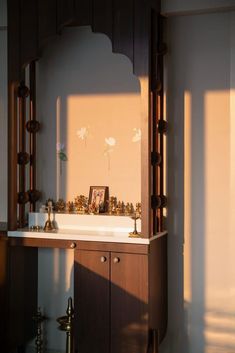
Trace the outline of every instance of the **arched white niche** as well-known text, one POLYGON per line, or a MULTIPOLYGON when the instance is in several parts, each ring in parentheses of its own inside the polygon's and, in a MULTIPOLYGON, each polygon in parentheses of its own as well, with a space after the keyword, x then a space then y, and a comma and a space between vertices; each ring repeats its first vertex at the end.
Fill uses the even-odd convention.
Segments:
POLYGON ((44 200, 50 196, 55 199, 62 198, 68 201, 81 194, 88 196, 90 185, 104 185, 109 187, 110 194, 125 202, 131 202, 135 203, 141 201, 141 168, 140 164, 141 134, 140 126, 141 120, 140 84, 138 79, 133 73, 133 68, 129 59, 123 55, 112 53, 111 41, 103 34, 92 33, 90 27, 66 28, 62 35, 46 48, 37 66, 37 103, 38 119, 42 124, 42 128, 38 137, 38 149, 37 153, 38 167, 38 188, 43 191, 44 200))

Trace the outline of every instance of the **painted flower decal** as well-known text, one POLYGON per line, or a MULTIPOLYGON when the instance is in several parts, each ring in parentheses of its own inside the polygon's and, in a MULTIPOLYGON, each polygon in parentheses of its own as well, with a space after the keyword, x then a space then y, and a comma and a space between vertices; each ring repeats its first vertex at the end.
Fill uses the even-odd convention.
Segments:
POLYGON ((86 127, 82 127, 78 130, 77 131, 77 135, 80 139, 85 140, 88 136, 88 129, 86 127))
POLYGON ((132 142, 139 142, 141 139, 141 129, 139 128, 135 128, 133 129, 134 133, 134 136, 132 138, 132 142))
POLYGON ((65 144, 61 143, 57 143, 56 145, 57 155, 58 153, 58 157, 61 161, 65 161, 64 162, 68 160, 65 149, 65 144))
POLYGON ((107 145, 111 146, 115 146, 116 145, 116 141, 115 138, 111 137, 107 138, 105 138, 105 141, 107 145))
POLYGON ((109 138, 105 138, 105 141, 106 147, 104 151, 104 156, 106 156, 108 160, 108 170, 112 169, 111 168, 111 166, 110 155, 112 151, 113 153, 114 147, 116 144, 116 139, 113 137, 107 137, 109 138))
POLYGON ((112 137, 107 137, 109 138, 105 138, 105 142, 106 146, 104 151, 104 155, 106 156, 110 154, 112 151, 113 153, 113 148, 116 144, 116 139, 112 137))

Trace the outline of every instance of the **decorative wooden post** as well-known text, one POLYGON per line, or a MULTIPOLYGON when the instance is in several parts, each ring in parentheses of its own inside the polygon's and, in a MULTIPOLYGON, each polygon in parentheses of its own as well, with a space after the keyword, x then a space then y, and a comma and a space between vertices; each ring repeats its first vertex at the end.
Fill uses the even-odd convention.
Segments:
POLYGON ((163 218, 163 208, 167 206, 167 199, 164 193, 164 186, 165 182, 164 177, 164 135, 167 130, 167 123, 164 119, 164 90, 163 59, 164 55, 167 51, 166 45, 163 42, 163 18, 154 11, 152 11, 151 22, 151 68, 150 72, 151 100, 151 121, 152 139, 151 143, 152 147, 151 161, 152 167, 152 192, 151 201, 153 220, 153 234, 164 231, 163 218))

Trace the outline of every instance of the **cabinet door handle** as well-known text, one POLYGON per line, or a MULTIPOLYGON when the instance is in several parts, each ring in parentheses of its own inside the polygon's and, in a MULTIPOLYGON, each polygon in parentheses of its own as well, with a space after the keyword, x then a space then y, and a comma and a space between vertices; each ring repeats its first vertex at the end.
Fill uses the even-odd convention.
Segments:
POLYGON ((107 258, 105 256, 101 256, 100 261, 103 263, 107 261, 107 258))
POLYGON ((76 248, 76 243, 75 242, 71 242, 70 247, 72 249, 76 248))
POLYGON ((120 258, 118 257, 114 257, 113 261, 115 264, 120 262, 120 258))

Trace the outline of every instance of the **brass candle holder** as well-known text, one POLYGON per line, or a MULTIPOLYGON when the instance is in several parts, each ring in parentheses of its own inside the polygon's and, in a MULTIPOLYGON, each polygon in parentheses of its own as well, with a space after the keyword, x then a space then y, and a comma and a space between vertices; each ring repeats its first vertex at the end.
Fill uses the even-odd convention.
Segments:
POLYGON ((130 232, 129 235, 130 238, 140 238, 141 236, 141 232, 140 234, 137 230, 137 220, 140 219, 140 215, 138 213, 134 213, 132 217, 130 218, 134 220, 134 228, 133 232, 130 232))
POLYGON ((58 329, 62 331, 66 332, 66 353, 73 353, 73 327, 74 315, 74 311, 72 302, 72 298, 70 297, 68 300, 68 305, 66 313, 68 315, 57 318, 57 323, 58 321, 59 325, 58 329))
POLYGON ((44 230, 45 232, 49 232, 55 230, 55 228, 53 224, 53 221, 51 221, 51 215, 53 208, 52 201, 48 201, 47 210, 48 214, 48 218, 46 222, 45 221, 44 230))
POLYGON ((42 329, 42 324, 46 319, 46 317, 42 315, 40 308, 39 307, 35 316, 33 316, 33 320, 35 321, 37 326, 37 330, 35 342, 36 353, 42 353, 43 346, 42 329))

